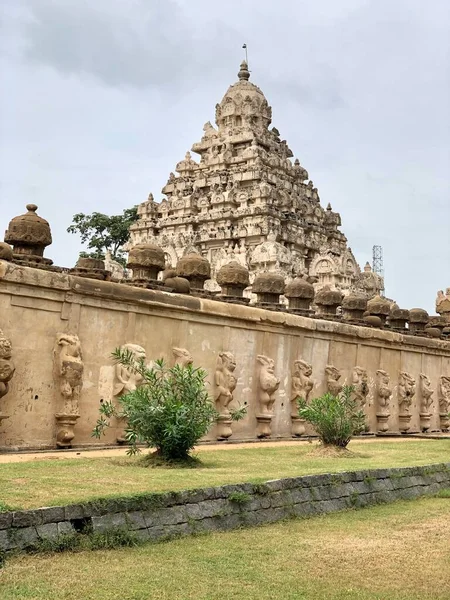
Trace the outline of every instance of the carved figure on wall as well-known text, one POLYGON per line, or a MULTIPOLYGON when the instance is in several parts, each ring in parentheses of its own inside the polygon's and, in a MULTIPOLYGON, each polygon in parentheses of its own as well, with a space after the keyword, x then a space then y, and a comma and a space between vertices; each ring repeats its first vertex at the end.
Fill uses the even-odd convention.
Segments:
MULTIPOLYGON (((134 391, 144 383, 144 378, 138 373, 120 364, 116 364, 115 369, 115 378, 113 390, 113 395, 117 398, 130 392, 134 391)), ((136 361, 145 361, 146 357, 146 352, 144 348, 139 345, 128 343, 121 347, 122 351, 130 351, 136 361)), ((125 434, 126 426, 126 419, 123 417, 116 417, 116 439, 117 443, 122 444, 126 442, 125 434)))
POLYGON ((450 427, 450 376, 441 376, 439 383, 439 406, 440 422, 440 426, 443 431, 448 431, 450 427))
POLYGON ((353 370, 352 377, 352 385, 354 389, 354 396, 359 405, 359 409, 364 409, 369 391, 368 380, 368 375, 366 369, 358 366, 355 366, 353 370))
POLYGON ((430 428, 431 416, 430 408, 432 403, 432 399, 433 391, 429 377, 421 372, 420 376, 420 393, 421 397, 420 410, 420 422, 421 430, 424 432, 430 428))
POLYGON ((74 430, 76 422, 79 417, 79 408, 78 403, 83 381, 83 373, 84 367, 82 359, 81 346, 78 336, 74 334, 64 333, 60 333, 57 338, 54 356, 55 370, 57 380, 60 394, 63 400, 62 411, 58 411, 55 415, 57 423, 56 443, 58 447, 66 447, 71 446, 75 434, 74 430))
MULTIPOLYGON (((9 384, 15 372, 15 366, 11 358, 12 356, 12 346, 10 340, 6 337, 0 328, 0 399, 8 393, 9 389, 9 384)), ((0 413, 0 426, 3 419, 7 419, 8 415, 0 413)))
POLYGON ((392 390, 390 387, 390 378, 387 372, 381 369, 376 371, 376 391, 377 411, 376 415, 377 419, 377 426, 378 432, 385 432, 389 430, 388 421, 390 415, 389 404, 392 394, 392 390))
POLYGON ((325 369, 327 389, 329 393, 335 396, 339 395, 342 390, 343 385, 339 381, 340 377, 341 379, 341 374, 339 370, 335 367, 331 365, 327 365, 325 369))
POLYGON ((192 356, 188 350, 181 348, 173 347, 172 351, 175 358, 175 365, 179 365, 185 367, 192 364, 193 360, 192 356))
POLYGON ((259 409, 259 414, 257 414, 257 437, 262 438, 271 436, 271 421, 273 416, 272 411, 275 400, 275 394, 280 384, 280 380, 274 375, 274 360, 266 356, 258 355, 257 360, 260 365, 258 380, 258 389, 257 393, 259 409))
POLYGON ((300 418, 298 412, 298 399, 303 399, 308 402, 310 393, 313 388, 314 383, 311 377, 312 373, 312 366, 304 360, 299 359, 295 361, 291 380, 291 409, 292 431, 292 436, 299 437, 305 433, 305 420, 300 418))
POLYGON ((233 393, 237 385, 237 381, 234 373, 236 366, 236 362, 233 354, 229 352, 221 352, 218 356, 216 365, 215 378, 215 383, 216 387, 215 398, 219 415, 217 427, 217 435, 218 439, 228 439, 232 434, 231 424, 232 420, 230 416, 229 405, 233 399, 233 393))
POLYGON ((403 433, 410 429, 410 422, 411 418, 410 409, 416 390, 415 380, 409 373, 402 371, 399 375, 398 393, 399 415, 399 430, 403 433))

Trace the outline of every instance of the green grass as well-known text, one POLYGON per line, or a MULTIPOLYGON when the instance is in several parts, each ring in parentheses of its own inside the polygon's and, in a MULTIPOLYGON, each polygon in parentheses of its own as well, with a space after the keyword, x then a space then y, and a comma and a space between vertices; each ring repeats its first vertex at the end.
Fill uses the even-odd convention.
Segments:
POLYGON ((325 600, 449 600, 450 547, 446 533, 450 530, 450 499, 428 498, 321 516, 305 520, 292 520, 268 526, 176 540, 159 544, 122 549, 46 555, 23 556, 7 560, 0 576, 0 597, 4 600, 218 600, 325 600))
POLYGON ((131 495, 146 492, 177 490, 241 482, 261 482, 270 479, 318 473, 386 467, 398 467, 446 462, 450 461, 450 440, 412 440, 390 441, 379 439, 367 442, 351 441, 349 448, 358 455, 351 458, 331 458, 311 456, 313 446, 307 443, 289 446, 259 447, 234 448, 230 446, 220 450, 200 449, 197 454, 204 466, 196 469, 168 468, 145 468, 140 466, 141 458, 117 458, 41 459, 28 462, 0 463, 0 500, 3 505, 16 508, 33 508, 43 506, 57 505, 104 497, 131 495))

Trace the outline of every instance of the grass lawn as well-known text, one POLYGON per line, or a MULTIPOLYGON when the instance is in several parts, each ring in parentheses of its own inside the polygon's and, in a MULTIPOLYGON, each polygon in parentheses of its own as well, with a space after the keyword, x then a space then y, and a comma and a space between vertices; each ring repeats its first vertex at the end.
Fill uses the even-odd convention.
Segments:
POLYGON ((358 455, 351 458, 324 458, 310 455, 314 446, 308 443, 286 446, 281 444, 277 447, 249 446, 245 448, 199 449, 197 454, 204 464, 203 468, 189 469, 145 468, 139 465, 139 459, 126 457, 63 459, 59 460, 41 459, 28 462, 0 463, 0 507, 27 508, 64 504, 101 497, 130 495, 136 493, 186 489, 241 482, 260 482, 270 479, 310 474, 385 467, 421 465, 450 461, 450 440, 410 440, 392 441, 375 439, 368 441, 351 441, 349 448, 358 455))
POLYGON ((293 520, 258 528, 213 534, 132 548, 103 551, 17 557, 7 562, 0 576, 0 597, 4 600, 94 600, 279 600, 442 600, 450 598, 450 546, 447 533, 450 529, 450 498, 429 498, 316 517, 305 520, 293 520))

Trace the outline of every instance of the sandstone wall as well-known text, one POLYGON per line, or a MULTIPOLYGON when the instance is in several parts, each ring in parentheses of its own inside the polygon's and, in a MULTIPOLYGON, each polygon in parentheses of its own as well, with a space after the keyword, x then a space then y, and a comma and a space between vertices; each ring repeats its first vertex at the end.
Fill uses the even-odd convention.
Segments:
MULTIPOLYGON (((0 449, 50 448, 55 446, 57 432, 55 414, 63 411, 60 385, 54 359, 60 333, 77 335, 80 342, 83 368, 81 389, 78 400, 80 416, 75 427, 74 445, 116 443, 117 432, 111 429, 101 443, 90 436, 97 417, 100 401, 112 398, 115 373, 110 353, 125 342, 145 347, 147 361, 163 357, 173 364, 173 347, 187 349, 193 357, 194 365, 207 369, 213 395, 216 364, 219 352, 230 351, 236 359, 234 402, 248 405, 248 413, 244 420, 233 424, 233 440, 255 439, 257 432, 259 369, 258 354, 274 359, 275 374, 281 381, 276 393, 271 426, 273 438, 291 436, 291 381, 294 360, 301 359, 311 364, 314 384, 311 397, 326 392, 325 366, 332 365, 341 372, 340 382, 351 382, 354 366, 367 370, 369 391, 365 410, 371 432, 377 430, 376 371, 382 369, 390 376, 389 431, 399 432, 399 372, 408 372, 416 381, 416 390, 411 407, 410 432, 420 431, 421 373, 428 376, 433 391, 429 431, 440 429, 439 410, 440 377, 450 377, 450 342, 418 337, 244 306, 144 289, 24 267, 0 260, 0 328, 12 343, 12 358, 16 367, 8 392, 0 401, 0 412, 10 417, 0 421, 0 449)), ((215 440, 218 430, 214 427, 206 439, 215 440)))

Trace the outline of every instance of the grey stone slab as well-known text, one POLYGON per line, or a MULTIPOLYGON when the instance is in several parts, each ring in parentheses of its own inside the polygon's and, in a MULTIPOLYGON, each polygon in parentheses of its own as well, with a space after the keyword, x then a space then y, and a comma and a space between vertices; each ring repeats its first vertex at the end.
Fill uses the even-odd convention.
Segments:
POLYGON ((6 552, 13 549, 17 548, 17 542, 12 538, 10 530, 0 530, 0 551, 2 552, 6 552))
POLYGON ((13 513, 11 512, 0 512, 0 530, 6 529, 10 527, 11 527, 13 519, 13 513))
POLYGON ((294 502, 292 495, 292 490, 281 490, 283 491, 275 492, 270 496, 271 507, 275 508, 285 506, 292 505, 294 502))
POLYGON ((69 521, 63 521, 57 523, 58 533, 58 535, 68 535, 76 533, 72 525, 69 521))
POLYGON ((147 527, 146 523, 144 519, 143 513, 139 511, 128 513, 126 515, 126 520, 128 528, 134 531, 135 530, 146 529, 147 527))
POLYGON ((41 520, 42 524, 50 523, 54 523, 65 520, 64 511, 64 507, 59 506, 57 507, 46 507, 38 510, 41 514, 41 520))
POLYGON ((64 520, 68 521, 70 520, 81 519, 85 517, 86 515, 83 505, 79 504, 69 505, 64 507, 64 520))
MULTIPOLYGON (((291 490, 291 497, 294 504, 305 502, 308 502, 312 500, 312 496, 310 488, 299 488, 291 490)), ((326 486, 318 486, 322 489, 326 488, 326 486)))
POLYGON ((36 526, 36 530, 39 538, 42 539, 53 539, 58 537, 58 523, 49 523, 36 526))
POLYGON ((184 506, 174 506, 165 508, 159 510, 157 514, 157 519, 160 525, 173 525, 187 521, 187 514, 186 510, 184 506))
POLYGON ((92 527, 94 532, 100 532, 113 529, 120 528, 127 528, 127 523, 126 514, 122 513, 116 513, 97 517, 92 517, 92 527))
POLYGON ((271 504, 270 496, 257 496, 253 495, 249 502, 245 504, 245 511, 247 512, 257 510, 270 508, 271 504))
MULTIPOLYGON (((352 492, 354 484, 349 483, 345 483, 337 486, 329 486, 329 496, 331 500, 336 498, 345 497, 349 495, 352 492)), ((357 484, 359 482, 354 482, 357 484)))
POLYGON ((42 518, 41 511, 37 510, 31 510, 27 511, 13 511, 13 526, 18 528, 25 527, 33 526, 37 525, 42 524, 42 518))
POLYGON ((34 545, 39 539, 36 527, 26 527, 14 530, 14 540, 17 544, 17 547, 24 549, 34 545))

